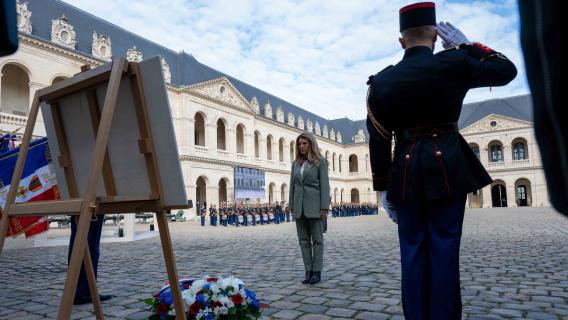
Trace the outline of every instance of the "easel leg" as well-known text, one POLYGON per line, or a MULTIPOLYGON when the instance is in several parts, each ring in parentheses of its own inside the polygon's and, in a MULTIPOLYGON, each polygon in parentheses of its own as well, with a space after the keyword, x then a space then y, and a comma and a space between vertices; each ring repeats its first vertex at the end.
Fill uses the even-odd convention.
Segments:
MULTIPOLYGON (((77 285, 81 264, 81 263, 85 256, 85 251, 87 244, 87 239, 90 222, 90 207, 85 203, 84 203, 78 220, 77 231, 71 255, 69 262, 67 275, 65 283, 58 316, 58 320, 65 320, 70 319, 74 297, 77 285)), ((92 275, 94 279, 94 271, 92 275)))
POLYGON ((90 296, 91 296, 95 314, 97 320, 101 320, 104 319, 104 315, 98 291, 96 279, 93 266, 91 255, 88 247, 85 247, 85 256, 83 262, 85 269, 86 276, 88 281, 90 296))
POLYGON ((174 306, 177 320, 183 320, 187 317, 185 315, 184 304, 181 295, 181 291, 179 287, 179 282, 176 265, 175 263, 173 249, 165 211, 156 213, 158 224, 160 237, 167 271, 171 290, 173 295, 174 306))
POLYGON ((8 229, 8 223, 9 219, 7 214, 0 208, 0 212, 2 216, 0 220, 0 256, 2 253, 3 247, 5 239, 8 229))

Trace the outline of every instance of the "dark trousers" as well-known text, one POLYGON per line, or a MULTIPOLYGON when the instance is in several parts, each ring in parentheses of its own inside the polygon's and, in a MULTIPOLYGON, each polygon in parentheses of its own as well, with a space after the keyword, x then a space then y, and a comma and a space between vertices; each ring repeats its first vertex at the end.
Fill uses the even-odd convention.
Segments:
POLYGON ((459 255, 466 196, 461 196, 455 199, 439 201, 416 201, 395 203, 398 220, 398 230, 400 243, 402 276, 402 298, 404 315, 407 320, 423 319, 440 320, 447 320, 461 319, 462 306, 460 288, 459 255))
MULTIPOLYGON (((104 215, 99 215, 97 220, 90 223, 87 240, 87 242, 92 260, 95 277, 97 276, 98 263, 99 257, 99 250, 100 242, 104 220, 104 215)), ((75 297, 81 297, 90 296, 89 288, 83 263, 82 263, 76 291, 75 293, 75 297)), ((68 255, 68 262, 69 262, 71 255, 77 230, 77 226, 73 217, 71 220, 71 234, 68 255)))

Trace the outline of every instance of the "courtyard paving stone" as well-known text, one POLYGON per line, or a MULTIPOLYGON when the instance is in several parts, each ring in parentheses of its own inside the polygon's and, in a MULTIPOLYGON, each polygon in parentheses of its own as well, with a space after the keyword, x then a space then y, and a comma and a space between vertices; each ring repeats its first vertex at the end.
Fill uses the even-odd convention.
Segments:
MULTIPOLYGON (((241 228, 200 226, 197 222, 171 223, 170 228, 180 278, 193 278, 205 275, 231 275, 241 278, 268 307, 263 313, 265 319, 292 319, 315 320, 340 319, 403 319, 400 292, 400 259, 396 226, 382 213, 378 216, 329 219, 329 231, 325 235, 325 255, 322 282, 313 286, 300 284, 304 274, 294 223, 241 228)), ((460 260, 464 319, 568 319, 568 253, 564 246, 568 241, 568 220, 548 208, 467 209, 465 219, 460 260)), ((0 259, 0 319, 52 319, 56 317, 66 272, 67 247, 49 247, 26 249, 5 249, 0 259)), ((99 265, 99 287, 102 294, 115 294, 115 298, 103 303, 107 319, 146 319, 150 314, 142 300, 161 288, 167 279, 158 237, 129 243, 105 243, 101 245, 101 261, 99 265)), ((94 319, 91 305, 74 306, 73 319, 94 319)))

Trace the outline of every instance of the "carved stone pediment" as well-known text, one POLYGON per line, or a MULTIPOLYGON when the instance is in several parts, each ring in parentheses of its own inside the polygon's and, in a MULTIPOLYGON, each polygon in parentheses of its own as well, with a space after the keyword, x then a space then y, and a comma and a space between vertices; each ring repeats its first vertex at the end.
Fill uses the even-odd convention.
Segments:
POLYGON ((163 56, 160 56, 160 57, 162 68, 163 73, 164 81, 168 83, 171 83, 171 74, 169 66, 167 62, 163 56))
POLYGON ((336 136, 335 132, 333 128, 331 128, 330 131, 329 138, 334 141, 335 141, 336 137, 336 136))
POLYGON ((499 115, 491 114, 461 130, 461 134, 471 134, 487 132, 502 130, 510 130, 522 128, 531 127, 532 123, 527 121, 521 120, 499 115))
POLYGON ((338 131, 336 135, 336 141, 340 143, 342 143, 342 137, 341 132, 338 131))
POLYGON ((222 77, 215 79, 195 84, 186 87, 188 91, 202 95, 214 100, 223 102, 246 111, 257 113, 258 111, 253 105, 256 100, 256 108, 258 108, 258 102, 255 96, 252 99, 250 104, 231 83, 226 77, 222 77))
POLYGON ((104 35, 97 35, 96 31, 93 31, 92 55, 96 57, 107 61, 111 61, 112 53, 111 40, 108 36, 104 35))
POLYGON ((70 24, 68 19, 63 15, 60 19, 52 20, 51 39, 54 42, 71 49, 75 49, 76 41, 76 34, 74 30, 74 27, 70 24))
POLYGON ((324 125, 323 130, 323 135, 325 138, 329 138, 329 134, 327 125, 324 125))
POLYGON ((311 133, 313 132, 313 123, 310 118, 309 120, 308 118, 306 125, 306 130, 311 133))
POLYGON ((359 129, 357 133, 357 134, 352 137, 352 141, 355 143, 363 143, 365 142, 365 138, 364 131, 363 129, 359 129))
POLYGON ((126 59, 130 62, 139 62, 143 60, 143 56, 142 52, 137 49, 136 46, 132 46, 134 47, 128 49, 127 52, 126 59))
POLYGON ((321 137, 321 128, 319 122, 316 121, 315 126, 315 133, 316 135, 320 135, 321 137))
POLYGON ((31 17, 32 13, 29 10, 27 6, 28 3, 20 3, 20 0, 17 0, 16 2, 17 8, 16 6, 17 14, 17 21, 18 31, 29 34, 33 33, 32 32, 32 26, 31 17))

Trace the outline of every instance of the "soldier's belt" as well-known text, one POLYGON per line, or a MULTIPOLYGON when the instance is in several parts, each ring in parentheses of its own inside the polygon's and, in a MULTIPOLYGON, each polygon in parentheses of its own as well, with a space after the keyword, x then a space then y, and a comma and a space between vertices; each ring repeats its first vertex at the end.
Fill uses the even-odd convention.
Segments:
POLYGON ((441 135, 460 131, 456 122, 450 123, 440 124, 428 126, 424 126, 412 128, 397 132, 397 139, 403 140, 408 139, 413 139, 425 137, 436 138, 441 135))

